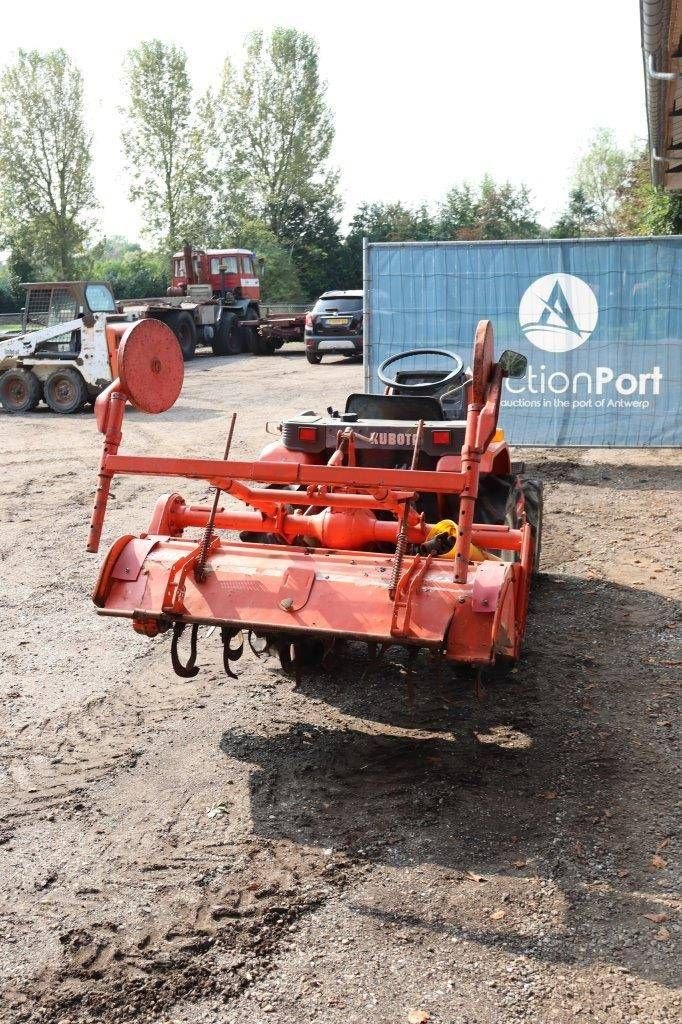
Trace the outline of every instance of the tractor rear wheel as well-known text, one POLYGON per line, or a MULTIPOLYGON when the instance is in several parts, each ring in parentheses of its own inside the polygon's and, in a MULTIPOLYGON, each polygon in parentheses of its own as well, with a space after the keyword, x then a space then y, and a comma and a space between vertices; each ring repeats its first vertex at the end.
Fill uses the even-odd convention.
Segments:
POLYGON ((61 414, 71 414, 81 411, 88 399, 88 394, 85 382, 79 372, 72 367, 68 367, 54 369, 47 378, 44 385, 44 395, 45 401, 51 411, 61 414))
POLYGON ((224 312, 216 328, 212 342, 212 349, 215 356, 235 355, 242 352, 242 340, 240 331, 236 324, 236 317, 232 314, 224 312))
POLYGON ((35 410, 39 403, 42 396, 42 388, 39 378, 30 370, 17 367, 6 370, 0 377, 0 404, 7 413, 21 413, 35 410))
POLYGON ((542 481, 524 476, 517 476, 510 491, 507 503, 505 522, 512 528, 518 528, 521 522, 521 514, 525 510, 525 518, 530 526, 533 540, 533 562, 532 569, 533 573, 538 573, 541 552, 543 509, 543 486, 542 481))
POLYGON ((186 311, 180 311, 169 316, 167 321, 168 325, 174 332, 179 342, 183 357, 184 362, 194 359, 197 340, 197 336, 196 327, 192 315, 186 311))

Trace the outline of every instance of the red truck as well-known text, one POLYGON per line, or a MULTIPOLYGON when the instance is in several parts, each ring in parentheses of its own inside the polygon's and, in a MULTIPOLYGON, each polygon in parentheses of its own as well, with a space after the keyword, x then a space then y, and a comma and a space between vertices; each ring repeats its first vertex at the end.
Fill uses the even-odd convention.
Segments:
POLYGON ((197 249, 186 243, 182 250, 172 255, 171 284, 165 297, 122 301, 125 309, 141 316, 149 316, 164 321, 176 333, 185 361, 193 359, 197 345, 210 345, 215 355, 237 354, 246 351, 259 355, 272 354, 287 341, 303 341, 305 313, 261 317, 259 275, 264 265, 251 250, 233 248, 215 249, 197 249))

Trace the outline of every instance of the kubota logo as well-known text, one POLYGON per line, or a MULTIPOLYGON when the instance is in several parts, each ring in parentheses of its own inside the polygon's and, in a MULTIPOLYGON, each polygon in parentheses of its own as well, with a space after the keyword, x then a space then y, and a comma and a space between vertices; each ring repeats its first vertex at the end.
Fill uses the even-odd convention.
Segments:
POLYGON ((578 347, 586 342, 596 327, 598 316, 598 303, 592 290, 581 278, 563 273, 554 273, 539 278, 531 284, 522 297, 519 308, 519 320, 521 328, 528 340, 535 346, 546 351, 557 353, 567 352, 578 347))

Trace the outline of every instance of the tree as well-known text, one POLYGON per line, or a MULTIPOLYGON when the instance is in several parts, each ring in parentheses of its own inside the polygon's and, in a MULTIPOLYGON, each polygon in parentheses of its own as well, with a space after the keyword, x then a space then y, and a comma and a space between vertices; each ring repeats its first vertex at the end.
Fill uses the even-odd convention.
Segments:
POLYGON ((362 247, 363 237, 375 242, 392 241, 422 241, 433 240, 438 237, 437 229, 427 208, 423 205, 413 210, 399 202, 389 203, 362 203, 351 220, 348 233, 345 240, 348 287, 362 287, 362 247))
POLYGON ((334 133, 332 116, 325 98, 326 87, 319 77, 317 45, 310 35, 292 28, 275 28, 269 37, 259 30, 246 37, 244 65, 238 74, 229 60, 225 63, 221 85, 216 95, 209 94, 206 103, 206 117, 215 131, 213 136, 219 140, 218 179, 222 185, 221 206, 236 215, 256 217, 264 221, 277 238, 294 253, 305 232, 299 211, 313 208, 336 193, 337 175, 327 165, 334 133))
POLYGON ((13 281, 7 266, 0 264, 0 313, 14 312, 19 308, 20 302, 16 294, 13 281))
POLYGON ((316 297, 325 290, 344 287, 346 265, 344 248, 339 231, 339 210, 336 196, 319 194, 310 204, 299 203, 297 207, 292 206, 291 217, 292 232, 296 240, 294 244, 289 243, 289 250, 301 284, 301 294, 309 298, 316 297))
POLYGON ((139 246, 132 246, 119 256, 106 256, 93 260, 88 267, 86 276, 96 279, 107 281, 111 284, 116 297, 122 299, 164 295, 169 283, 170 262, 166 255, 141 251, 139 246))
POLYGON ((569 193, 569 200, 567 208, 550 232, 551 236, 557 238, 577 238, 594 233, 597 214, 595 207, 588 199, 584 189, 580 186, 575 186, 569 193))
POLYGON ((30 255, 31 262, 46 266, 63 279, 72 277, 75 257, 85 242, 90 226, 89 218, 96 205, 91 168, 91 140, 84 123, 82 76, 62 48, 46 52, 20 50, 16 62, 5 70, 0 80, 0 229, 5 241, 18 256, 30 255))
POLYGON ((515 186, 508 182, 498 184, 487 174, 476 189, 468 184, 454 187, 448 192, 438 211, 437 226, 440 237, 468 240, 522 239, 538 237, 542 232, 531 204, 530 193, 525 185, 515 186))
POLYGON ((469 236, 477 221, 477 212, 478 204, 471 185, 465 182, 463 185, 454 187, 449 190, 439 208, 438 215, 438 229, 442 239, 462 239, 469 236))
POLYGON ((290 254, 279 242, 264 222, 246 218, 234 231, 233 239, 235 246, 247 248, 255 252, 257 258, 264 260, 261 284, 262 297, 266 301, 276 302, 295 299, 303 295, 296 268, 290 254))
POLYGON ((645 235, 676 234, 682 232, 682 195, 667 193, 652 184, 650 172, 648 151, 645 146, 640 152, 633 155, 630 160, 625 178, 618 192, 619 203, 617 209, 618 233, 628 235, 645 235))
POLYGON ((187 238, 195 244, 204 244, 209 224, 211 187, 203 141, 204 135, 193 113, 192 92, 184 49, 153 39, 142 43, 128 54, 126 71, 129 88, 127 114, 129 127, 122 138, 131 179, 130 198, 140 203, 144 219, 144 234, 156 241, 166 254, 172 252, 187 238))
POLYGON ((573 181, 573 189, 580 188, 586 201, 595 210, 594 225, 595 233, 601 235, 615 235, 619 233, 618 209, 621 203, 623 186, 628 176, 633 155, 620 148, 617 144, 612 131, 600 127, 594 134, 588 150, 579 161, 573 181))

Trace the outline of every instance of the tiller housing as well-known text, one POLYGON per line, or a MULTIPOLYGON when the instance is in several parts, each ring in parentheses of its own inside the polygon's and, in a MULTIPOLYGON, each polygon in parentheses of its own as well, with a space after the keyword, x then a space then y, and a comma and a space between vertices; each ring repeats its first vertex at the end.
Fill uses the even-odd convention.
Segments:
POLYGON ((170 409, 182 387, 183 363, 176 339, 164 324, 147 319, 131 326, 119 346, 119 376, 96 402, 96 417, 104 442, 87 551, 97 552, 111 481, 116 474, 148 475, 204 481, 217 489, 213 506, 188 504, 178 492, 159 497, 146 532, 119 537, 105 557, 93 595, 99 614, 132 619, 134 629, 151 637, 173 628, 172 659, 178 674, 195 675, 197 627, 220 626, 227 670, 241 651, 243 630, 279 651, 284 665, 295 670, 330 651, 339 638, 367 641, 375 654, 379 644, 428 649, 451 662, 485 668, 501 657, 516 659, 524 632, 530 582, 539 544, 538 487, 513 474, 507 447, 497 426, 503 376, 518 370, 521 358, 510 352, 494 362, 492 324, 481 320, 475 336, 471 378, 459 385, 467 390, 466 421, 446 419, 432 385, 424 397, 432 372, 421 383, 393 380, 385 396, 350 396, 384 410, 380 423, 351 411, 325 418, 308 413, 283 427, 283 442, 268 446, 257 461, 229 460, 233 417, 224 459, 180 458, 118 453, 126 400, 147 413, 170 409), (177 640, 187 625, 192 625, 190 661, 182 665, 177 640), (335 439, 331 450, 312 442, 319 436, 335 439), (489 510, 502 493, 501 509, 489 510))

